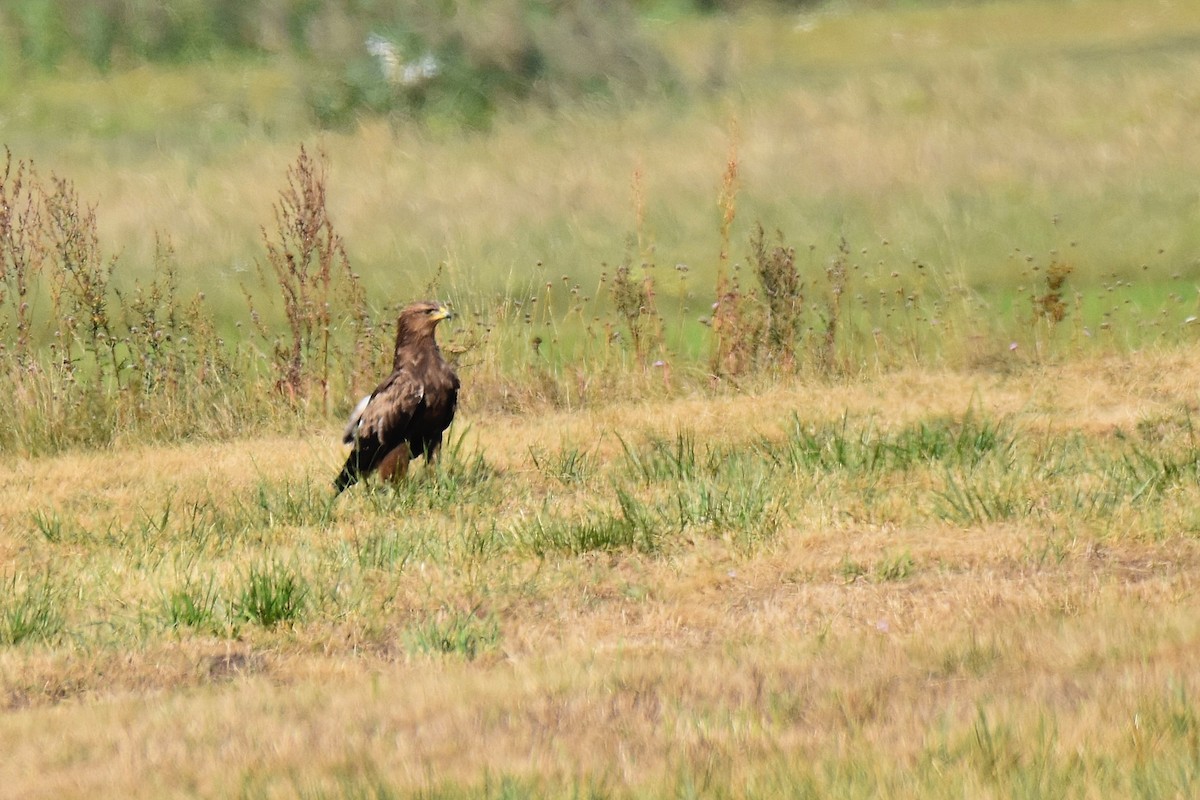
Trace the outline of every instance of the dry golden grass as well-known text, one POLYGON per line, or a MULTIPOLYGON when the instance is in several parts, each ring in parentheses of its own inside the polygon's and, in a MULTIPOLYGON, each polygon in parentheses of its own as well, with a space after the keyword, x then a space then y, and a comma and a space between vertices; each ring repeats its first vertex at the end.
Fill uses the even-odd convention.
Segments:
MULTIPOLYGON (((736 530, 690 525, 657 552, 624 548, 540 557, 487 538, 481 515, 507 532, 552 509, 567 517, 609 503, 613 486, 650 497, 656 489, 625 482, 625 447, 690 431, 701 448, 779 439, 794 414, 812 423, 871 420, 883 431, 965 414, 1009 420, 1020 447, 1065 447, 1077 437, 1099 454, 1141 431, 1146 452, 1177 435, 1180 415, 1194 411, 1198 371, 1188 350, 1009 373, 910 372, 848 383, 780 385, 749 394, 688 397, 526 417, 466 410, 464 452, 480 452, 494 475, 493 493, 441 506, 418 498, 443 486, 416 470, 413 506, 388 505, 389 492, 352 492, 325 518, 317 503, 285 520, 258 515, 193 544, 181 522, 161 537, 135 531, 170 498, 177 517, 192 500, 226 510, 230 525, 266 491, 277 514, 279 486, 322 496, 339 460, 334 430, 304 437, 71 454, 5 465, 0 474, 0 554, 12 570, 70 575, 64 636, 0 648, 0 795, 13 797, 356 796, 431 790, 500 796, 503 791, 653 796, 688 791, 788 797, 804 791, 852 796, 1008 796, 1022 786, 1037 796, 1106 797, 1131 791, 1133 778, 1188 794, 1198 777, 1186 765, 1195 735, 1196 597, 1200 549, 1188 519, 1200 490, 1185 481, 1152 505, 1120 504, 1111 521, 1049 509, 966 525, 939 518, 925 507, 942 468, 871 474, 817 470, 776 483, 779 531, 747 546, 736 530), (231 587, 248 564, 266 557, 296 564, 323 600, 292 625, 214 630, 162 627, 155 599, 190 569, 231 587), (497 637, 474 655, 431 653, 412 643, 422 624, 451 619, 494 622, 497 637), (422 544, 404 561, 356 572, 337 547, 391 531, 422 544), (532 459, 531 446, 544 454, 586 452, 595 466, 590 478, 567 489, 532 459), (85 533, 45 542, 30 517, 38 509, 85 533)), ((1096 474, 1071 478, 1085 492, 1096 474)))
MULTIPOLYGON (((973 410, 1001 417, 1020 415, 1031 428, 1107 435, 1118 429, 1130 430, 1143 420, 1168 416, 1193 407, 1196 372, 1190 348, 1045 366, 1019 368, 1010 374, 988 372, 907 370, 858 381, 772 384, 754 392, 750 401, 741 393, 701 394, 658 402, 615 402, 582 412, 547 410, 535 415, 500 414, 481 418, 473 408, 469 385, 464 398, 468 445, 487 454, 487 461, 502 470, 530 470, 528 447, 536 444, 553 450, 566 445, 595 451, 607 460, 622 452, 618 435, 668 435, 685 428, 704 441, 746 440, 755 434, 778 435, 795 413, 807 420, 838 421, 843 415, 878 418, 891 427, 930 417, 959 416, 973 410)), ((134 513, 140 499, 174 493, 190 496, 251 490, 260 480, 301 480, 315 477, 322 463, 328 470, 339 459, 338 431, 331 429, 309 438, 272 437, 227 443, 187 443, 168 448, 148 446, 118 447, 112 452, 72 452, 54 458, 16 459, 1 471, 0 519, 6 527, 22 525, 24 513, 41 503, 51 506, 86 506, 103 497, 108 508, 134 513)))
MULTIPOLYGON (((764 19, 663 23, 660 33, 694 82, 692 94, 619 110, 605 104, 500 119, 488 135, 439 135, 377 122, 314 137, 330 158, 330 211, 379 305, 422 291, 443 261, 440 289, 464 309, 504 307, 507 343, 525 350, 531 334, 514 302, 566 277, 598 297, 600 262, 617 263, 636 228, 638 257, 693 267, 687 286, 659 278, 659 302, 680 301, 675 373, 698 372, 719 242, 719 176, 735 138, 741 178, 732 259, 754 220, 783 228, 818 282, 840 235, 852 240, 854 292, 878 304, 889 348, 841 352, 847 373, 822 380, 744 378, 742 387, 644 372, 617 343, 587 362, 496 359, 498 344, 464 371, 465 405, 445 466, 394 488, 359 487, 333 503, 329 485, 343 456, 334 425, 302 435, 149 446, 135 432, 104 450, 5 460, 0 478, 0 797, 296 796, 1187 797, 1199 793, 1197 684, 1200 455, 1192 422, 1200 373, 1185 316, 1196 311, 1194 184, 1200 169, 1195 3, 1009 3, 764 19), (1075 305, 1058 332, 1025 319, 1041 277, 1028 264, 1070 247, 1073 287, 1100 296, 1092 318, 1075 305), (959 283, 977 288, 952 318, 920 330, 905 315, 907 291, 960 303, 959 283), (1124 343, 1126 355, 1096 358, 1083 342, 1124 343), (983 336, 1009 302, 1018 325, 983 336), (1143 298, 1170 284, 1173 305, 1142 307, 1143 298), (1159 324, 1171 346, 1139 350, 1159 324)), ((121 280, 150 267, 155 229, 173 238, 187 285, 208 292, 222 327, 239 320, 280 180, 307 130, 288 79, 273 66, 216 64, 88 77, 53 75, 0 95, 11 107, 13 152, 74 180, 98 210, 103 247, 120 252, 121 280)))

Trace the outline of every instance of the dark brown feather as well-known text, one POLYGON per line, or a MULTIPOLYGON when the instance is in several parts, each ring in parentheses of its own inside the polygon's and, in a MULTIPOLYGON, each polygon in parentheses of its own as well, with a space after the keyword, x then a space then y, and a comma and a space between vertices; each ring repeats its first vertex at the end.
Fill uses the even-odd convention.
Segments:
POLYGON ((399 315, 392 373, 355 409, 346 428, 344 441, 354 447, 335 482, 335 488, 339 493, 398 455, 406 465, 408 458, 424 455, 429 462, 434 459, 441 444, 443 434, 454 418, 460 382, 454 370, 441 355, 434 334, 437 323, 451 315, 444 306, 429 301, 409 305, 399 315))

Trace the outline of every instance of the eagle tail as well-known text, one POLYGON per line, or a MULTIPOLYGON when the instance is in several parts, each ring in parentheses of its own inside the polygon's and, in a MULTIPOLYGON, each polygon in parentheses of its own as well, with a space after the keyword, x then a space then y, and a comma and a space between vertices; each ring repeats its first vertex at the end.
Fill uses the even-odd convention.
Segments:
POLYGON ((340 495, 341 492, 357 483, 361 477, 360 458, 360 453, 356 450, 349 455, 349 456, 341 471, 334 481, 335 495, 340 495))

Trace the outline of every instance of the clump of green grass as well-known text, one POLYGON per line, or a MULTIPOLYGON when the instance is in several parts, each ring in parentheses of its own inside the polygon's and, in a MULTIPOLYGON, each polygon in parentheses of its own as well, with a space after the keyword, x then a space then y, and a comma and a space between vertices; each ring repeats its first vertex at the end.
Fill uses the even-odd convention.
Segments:
POLYGON ((359 566, 365 569, 378 569, 399 572, 412 556, 415 546, 411 539, 395 529, 374 531, 361 535, 357 535, 348 543, 359 566))
POLYGON ((596 459, 593 455, 574 447, 565 447, 555 452, 547 452, 536 446, 530 446, 529 451, 530 458, 535 468, 544 475, 553 479, 565 487, 569 487, 585 483, 594 475, 597 469, 596 459))
POLYGON ((870 569, 861 562, 846 555, 841 558, 838 568, 838 573, 847 583, 851 583, 861 577, 868 575, 870 569))
POLYGON ((295 526, 308 525, 325 526, 334 518, 336 507, 336 498, 327 487, 310 480, 276 483, 263 480, 258 483, 253 504, 246 509, 247 524, 254 527, 295 526))
POLYGON ((974 728, 975 749, 972 754, 977 768, 983 778, 990 782, 999 782, 1015 776, 1021 767, 1020 745, 1015 734, 1007 724, 990 720, 984 709, 980 706, 974 728))
POLYGON ((14 572, 0 584, 0 644, 14 645, 26 642, 51 641, 63 631, 65 625, 63 588, 46 573, 39 576, 21 576, 14 572))
POLYGON ((838 425, 809 425, 794 415, 786 437, 782 442, 764 440, 757 446, 768 458, 794 469, 875 473, 896 470, 903 471, 935 463, 971 467, 988 459, 1004 460, 1014 445, 1014 435, 1010 426, 1003 421, 985 420, 969 414, 959 419, 923 420, 893 432, 881 431, 868 422, 856 431, 846 415, 838 425))
POLYGON ((56 543, 66 540, 70 535, 69 531, 64 527, 64 521, 56 511, 47 509, 35 509, 31 514, 31 520, 33 527, 47 542, 56 543))
POLYGON ((940 518, 966 525, 972 525, 1023 518, 1033 513, 1036 507, 1036 497, 1028 482, 1028 475, 1012 474, 992 470, 974 475, 961 475, 948 471, 945 475, 945 488, 937 493, 937 513, 940 518))
POLYGON ((856 559, 845 556, 841 559, 837 572, 848 583, 852 583, 860 578, 870 578, 880 582, 892 582, 905 580, 915 573, 917 565, 910 552, 904 550, 886 554, 872 567, 856 559))
POLYGON ((1004 656, 1002 645, 994 640, 980 641, 976 633, 972 630, 968 642, 961 645, 957 644, 944 653, 940 665, 941 673, 949 677, 962 674, 977 676, 985 674, 996 666, 1004 656))
POLYGON ((301 620, 307 608, 311 590, 307 581, 290 567, 277 561, 252 565, 243 577, 242 585, 234 604, 234 615, 236 619, 254 623, 269 628, 282 624, 293 624, 301 620))
POLYGON ((215 580, 211 577, 206 580, 188 576, 181 585, 163 596, 162 601, 162 616, 168 626, 172 628, 214 629, 218 626, 219 598, 215 580))
POLYGON ((905 580, 913 575, 917 568, 917 564, 909 551, 905 550, 900 552, 885 555, 876 566, 874 573, 880 581, 888 582, 905 580))
POLYGON ((480 615, 477 609, 468 610, 443 608, 430 618, 409 628, 405 637, 411 650, 420 653, 442 655, 455 655, 471 660, 499 646, 501 639, 500 627, 495 618, 489 615, 480 615))
POLYGON ((743 549, 753 548, 770 541, 781 527, 788 495, 787 482, 777 473, 759 462, 748 461, 742 457, 732 457, 727 465, 712 477, 683 481, 670 488, 668 496, 651 507, 652 512, 668 529, 681 533, 693 531, 730 539, 743 549))
POLYGON ((684 430, 672 438, 652 437, 643 447, 623 441, 623 458, 611 483, 616 509, 592 509, 582 518, 541 513, 512 534, 519 545, 541 556, 554 552, 573 554, 628 549, 646 553, 661 552, 672 540, 690 533, 729 538, 746 547, 769 540, 780 526, 782 497, 787 494, 773 466, 737 448, 698 448, 693 433, 684 430))
POLYGON ((1125 453, 1117 464, 1118 469, 1107 472, 1108 477, 1119 486, 1125 487, 1131 502, 1136 502, 1161 495, 1182 482, 1194 482, 1200 472, 1200 448, 1189 446, 1181 452, 1150 452, 1139 446, 1134 446, 1131 451, 1125 453))
POLYGON ((518 547, 541 558, 554 554, 578 555, 590 552, 609 552, 626 549, 650 553, 658 551, 662 545, 662 539, 666 529, 660 520, 654 519, 645 504, 628 492, 617 489, 618 512, 594 510, 582 519, 566 518, 540 514, 513 530, 510 535, 518 547))
POLYGON ((673 439, 654 437, 643 447, 636 448, 621 439, 626 465, 631 475, 644 482, 649 483, 673 480, 684 480, 695 477, 701 472, 711 475, 713 466, 720 458, 712 452, 698 454, 695 434, 687 430, 677 431, 673 439))

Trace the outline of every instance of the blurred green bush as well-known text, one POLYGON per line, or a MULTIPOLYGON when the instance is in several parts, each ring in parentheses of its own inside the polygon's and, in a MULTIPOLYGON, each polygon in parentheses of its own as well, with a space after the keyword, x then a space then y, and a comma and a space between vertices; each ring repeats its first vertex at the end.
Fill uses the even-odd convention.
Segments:
POLYGON ((506 0, 425 2, 421 0, 122 0, 13 0, 0 6, 0 46, 18 54, 5 59, 4 67, 27 73, 85 64, 102 71, 149 62, 185 62, 237 55, 287 59, 294 64, 312 114, 322 126, 348 126, 362 113, 398 115, 468 127, 485 127, 498 107, 507 101, 528 99, 550 104, 590 94, 633 94, 673 84, 672 72, 659 50, 640 33, 635 8, 623 0, 506 0))

